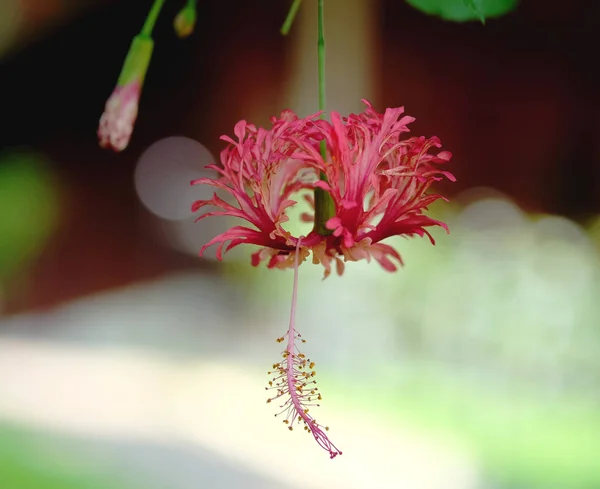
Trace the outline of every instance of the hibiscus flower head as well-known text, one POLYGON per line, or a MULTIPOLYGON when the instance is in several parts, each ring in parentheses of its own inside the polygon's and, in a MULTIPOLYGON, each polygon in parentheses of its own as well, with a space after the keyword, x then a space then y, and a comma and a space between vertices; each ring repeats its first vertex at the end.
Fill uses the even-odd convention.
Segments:
MULTIPOLYGON (((261 247, 252 256, 252 265, 267 261, 269 267, 292 268, 297 254, 301 263, 311 254, 313 263, 322 264, 328 277, 334 264, 339 275, 344 272, 344 262, 375 258, 386 270, 394 271, 402 261, 400 255, 393 247, 381 242, 391 236, 427 236, 435 243, 426 227, 447 225, 424 214, 428 206, 443 196, 427 193, 432 184, 445 178, 454 181, 453 175, 439 168, 452 158, 449 151, 437 151, 442 145, 437 137, 405 137, 414 118, 403 114, 403 108, 387 109, 384 114, 377 113, 369 102, 365 101, 366 107, 364 113, 343 118, 338 112, 331 112, 331 122, 320 119, 317 113, 302 119, 290 110, 284 111, 279 118, 271 118, 271 129, 258 128, 244 121, 237 122, 234 131, 235 139, 222 135, 228 146, 221 152, 221 166, 211 164, 209 168, 217 172, 218 178, 203 178, 193 181, 192 185, 205 184, 223 192, 224 199, 215 193, 211 199, 197 201, 192 205, 195 212, 206 206, 215 206, 217 210, 201 214, 198 219, 218 215, 241 218, 249 224, 236 226, 212 239, 201 248, 200 255, 209 246, 217 244, 217 258, 222 259, 223 246, 228 242, 227 251, 241 244, 253 244, 261 247), (287 213, 302 194, 314 208, 315 201, 309 193, 316 189, 328 192, 335 206, 335 214, 315 228, 297 247, 298 239, 282 226, 289 218, 287 213), (325 158, 319 148, 323 140, 326 147, 325 158), (316 232, 321 228, 328 229, 328 233, 316 232)), ((307 215, 306 220, 314 219, 314 215, 307 215)))

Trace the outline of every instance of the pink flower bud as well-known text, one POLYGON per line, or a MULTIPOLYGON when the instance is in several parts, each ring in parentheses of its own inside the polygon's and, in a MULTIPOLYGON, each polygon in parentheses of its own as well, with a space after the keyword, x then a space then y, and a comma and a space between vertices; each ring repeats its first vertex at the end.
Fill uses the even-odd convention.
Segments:
POLYGON ((104 112, 101 117, 98 130, 99 145, 103 148, 107 148, 119 152, 123 150, 127 147, 131 137, 138 112, 138 106, 141 90, 141 84, 138 82, 133 82, 123 86, 117 86, 107 101, 104 112))
POLYGON ((130 140, 138 113, 138 109, 141 92, 146 73, 150 62, 154 44, 150 37, 140 34, 134 38, 120 74, 116 87, 106 103, 105 110, 100 119, 98 131, 99 146, 121 152, 126 148, 130 140))

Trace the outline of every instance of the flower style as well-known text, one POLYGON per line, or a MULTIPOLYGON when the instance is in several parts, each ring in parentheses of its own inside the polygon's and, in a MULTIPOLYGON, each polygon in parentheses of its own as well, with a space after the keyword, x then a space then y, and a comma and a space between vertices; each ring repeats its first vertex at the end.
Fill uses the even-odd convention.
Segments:
POLYGON ((134 38, 116 86, 106 103, 105 110, 100 119, 98 131, 99 145, 103 148, 108 148, 118 152, 126 148, 130 140, 138 113, 139 100, 145 77, 150 61, 153 49, 153 42, 150 37, 140 34, 134 38))
MULTIPOLYGON (((251 256, 253 266, 266 259, 269 268, 293 268, 296 254, 302 262, 312 253, 312 261, 325 267, 325 276, 330 275, 332 263, 340 276, 344 270, 344 262, 375 258, 387 271, 395 271, 402 260, 396 249, 380 241, 392 236, 427 236, 435 243, 426 227, 441 226, 447 230, 445 224, 423 214, 431 203, 444 197, 426 193, 433 183, 444 178, 454 181, 453 175, 436 167, 450 161, 451 153, 445 150, 432 155, 431 149, 442 147, 439 139, 421 137, 403 138, 414 118, 403 115, 403 107, 387 109, 384 114, 377 113, 369 102, 365 101, 366 107, 364 113, 343 118, 336 112, 331 112, 331 122, 318 118, 318 113, 302 119, 291 111, 284 111, 279 118, 271 118, 272 128, 267 130, 242 121, 236 124, 234 131, 237 140, 222 135, 228 145, 221 153, 222 168, 216 165, 208 166, 219 174, 218 179, 204 178, 192 181, 192 185, 206 184, 231 195, 237 205, 227 202, 215 194, 212 199, 195 201, 192 208, 196 211, 208 205, 221 209, 201 215, 198 220, 209 216, 224 215, 242 218, 254 227, 236 226, 210 240, 200 251, 200 255, 211 245, 218 244, 217 258, 222 259, 223 246, 228 242, 227 251, 241 244, 253 244, 262 247, 251 256), (295 195, 316 188, 322 189, 330 194, 335 205, 335 215, 324 224, 332 233, 326 236, 313 231, 298 246, 298 238, 291 235, 282 225, 288 221, 287 210, 296 203, 295 195), (323 139, 326 144, 326 159, 321 156, 319 145, 323 139), (326 180, 318 179, 321 174, 326 175, 326 180)), ((312 195, 304 196, 314 206, 312 195)))
POLYGON ((306 343, 295 328, 295 314, 297 299, 299 255, 298 250, 301 246, 302 236, 297 240, 294 264, 294 280, 292 302, 289 327, 285 336, 277 339, 278 344, 284 342, 287 335, 287 345, 282 354, 283 360, 273 365, 269 375, 276 374, 268 383, 267 390, 276 390, 276 395, 267 399, 267 403, 283 397, 287 397, 286 401, 279 406, 281 410, 277 415, 286 415, 283 421, 291 432, 294 424, 302 422, 304 431, 312 434, 319 446, 328 451, 331 459, 342 453, 329 439, 326 433, 330 428, 317 423, 309 412, 309 407, 320 406, 313 401, 322 400, 322 396, 317 387, 314 378, 316 374, 315 363, 298 350, 296 342, 306 343))

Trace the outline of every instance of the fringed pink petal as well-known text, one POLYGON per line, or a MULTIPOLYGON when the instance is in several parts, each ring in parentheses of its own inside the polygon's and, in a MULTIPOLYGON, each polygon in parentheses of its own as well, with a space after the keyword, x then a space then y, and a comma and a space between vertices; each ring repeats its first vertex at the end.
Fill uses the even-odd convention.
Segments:
MULTIPOLYGON (((290 111, 283 111, 279 117, 271 119, 271 129, 257 128, 243 120, 236 124, 233 137, 226 136, 222 138, 228 145, 221 153, 221 168, 212 166, 220 176, 215 179, 201 178, 191 183, 210 185, 217 189, 228 192, 235 200, 234 205, 214 195, 212 199, 194 202, 193 208, 195 212, 208 205, 218 208, 198 217, 225 215, 245 219, 257 228, 249 235, 232 236, 229 247, 250 243, 265 247, 251 256, 253 265, 265 260, 270 268, 289 267, 292 254, 289 249, 297 242, 281 225, 288 221, 288 210, 297 203, 296 194, 302 190, 320 188, 331 194, 335 207, 335 216, 325 224, 333 233, 329 236, 321 236, 314 232, 304 240, 303 249, 312 249, 313 261, 324 266, 325 276, 330 275, 334 259, 338 272, 344 268, 340 257, 352 261, 374 257, 388 270, 394 269, 401 258, 387 247, 377 247, 381 240, 395 235, 432 237, 426 227, 447 225, 424 215, 428 205, 443 197, 429 192, 431 185, 443 179, 455 180, 453 174, 438 167, 451 160, 451 152, 438 150, 442 145, 438 137, 405 137, 414 118, 404 114, 404 107, 386 109, 384 113, 378 113, 368 101, 364 101, 366 109, 360 114, 351 114, 344 119, 336 112, 331 113, 331 122, 319 119, 317 113, 302 119, 290 111), (323 160, 319 148, 321 139, 326 143, 327 157, 323 160), (318 177, 320 171, 325 173, 327 182, 318 177)), ((227 238, 222 234, 210 242, 221 246, 227 238)), ((307 223, 314 217, 304 212, 300 218, 307 223)), ((303 196, 313 206, 312 196, 303 196)))

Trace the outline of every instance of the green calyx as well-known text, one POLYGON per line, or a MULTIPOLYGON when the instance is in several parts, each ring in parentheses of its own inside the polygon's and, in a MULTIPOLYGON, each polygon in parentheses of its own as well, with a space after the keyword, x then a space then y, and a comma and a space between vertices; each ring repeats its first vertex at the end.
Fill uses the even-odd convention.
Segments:
POLYGON ((126 58, 120 75, 117 84, 123 86, 137 80, 142 85, 149 66, 154 46, 154 41, 149 36, 142 34, 138 34, 133 40, 126 58))
MULTIPOLYGON (((335 216, 335 204, 331 196, 327 191, 317 187, 314 191, 315 211, 315 217, 313 230, 320 235, 325 236, 331 235, 333 231, 327 228, 326 225, 327 221, 335 216)), ((328 182, 324 173, 320 173, 320 180, 328 182)))
POLYGON ((136 81, 141 84, 143 84, 150 62, 154 46, 154 42, 152 38, 152 32, 157 21, 165 0, 154 0, 151 8, 146 18, 140 33, 134 37, 117 82, 118 86, 123 86, 136 81))

